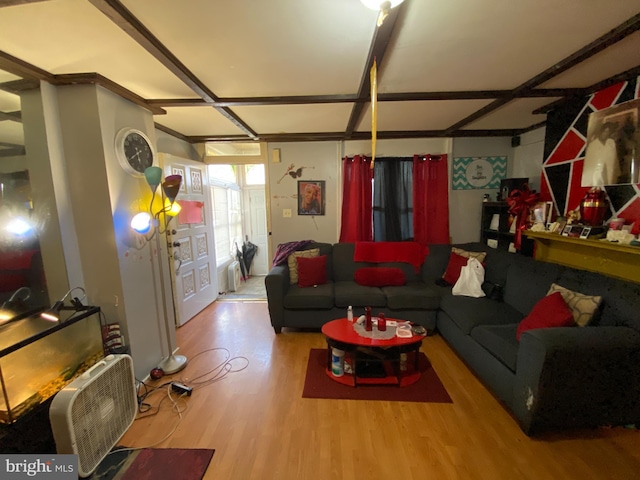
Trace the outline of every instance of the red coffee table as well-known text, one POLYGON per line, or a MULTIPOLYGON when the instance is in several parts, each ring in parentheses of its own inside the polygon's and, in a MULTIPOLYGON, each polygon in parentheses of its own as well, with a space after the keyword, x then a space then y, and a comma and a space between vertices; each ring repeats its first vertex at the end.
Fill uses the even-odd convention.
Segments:
MULTIPOLYGON (((353 323, 346 318, 342 318, 324 324, 321 331, 326 337, 328 348, 326 373, 329 377, 338 382, 349 386, 368 385, 394 385, 402 387, 410 385, 418 381, 421 374, 418 368, 418 354, 424 335, 414 335, 410 337, 403 338, 395 336, 389 339, 378 339, 361 336, 355 331, 353 323), (333 375, 331 367, 331 359, 332 347, 345 351, 345 364, 349 360, 353 373, 340 376, 333 375), (371 376, 359 375, 358 366, 364 362, 364 357, 370 362, 378 362, 384 370, 384 376, 371 376), (402 362, 402 354, 407 356, 406 361, 402 362)), ((388 318, 387 321, 405 322, 402 320, 388 318)))

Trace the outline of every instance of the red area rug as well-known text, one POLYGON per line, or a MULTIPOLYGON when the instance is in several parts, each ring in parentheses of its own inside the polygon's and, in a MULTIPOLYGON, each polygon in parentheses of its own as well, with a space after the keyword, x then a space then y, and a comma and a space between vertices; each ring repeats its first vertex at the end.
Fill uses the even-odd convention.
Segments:
POLYGON ((402 388, 394 386, 360 385, 356 388, 341 384, 329 378, 325 371, 327 363, 327 349, 311 349, 307 369, 303 393, 304 398, 342 399, 363 400, 374 400, 416 402, 453 403, 450 397, 424 353, 419 354, 419 368, 421 372, 421 377, 416 383, 402 388))
POLYGON ((89 480, 153 480, 164 479, 201 480, 205 473, 214 454, 215 450, 209 449, 152 449, 130 450, 113 451, 104 459, 89 480))

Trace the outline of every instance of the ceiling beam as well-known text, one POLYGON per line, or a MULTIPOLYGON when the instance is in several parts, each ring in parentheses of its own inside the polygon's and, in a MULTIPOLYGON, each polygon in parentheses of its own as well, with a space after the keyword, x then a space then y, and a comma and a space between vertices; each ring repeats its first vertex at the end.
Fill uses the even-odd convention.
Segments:
POLYGON ((62 74, 58 75, 54 75, 50 82, 55 85, 61 86, 68 85, 99 85, 129 101, 151 111, 154 115, 162 115, 167 113, 160 107, 149 105, 144 98, 127 89, 98 73, 92 73, 62 74))
POLYGON ((515 98, 523 92, 533 89, 547 81, 566 71, 628 36, 640 30, 640 12, 610 31, 593 41, 544 71, 514 89, 503 97, 496 100, 465 118, 450 126, 446 131, 447 136, 451 135, 454 131, 463 127, 501 107, 515 98))
POLYGON ((22 120, 21 115, 21 111, 8 112, 4 112, 0 111, 0 121, 13 121, 21 124, 22 120))
POLYGON ((370 97, 371 82, 370 81, 370 71, 375 59, 378 70, 382 63, 398 18, 406 6, 406 1, 395 8, 391 9, 388 15, 381 26, 375 29, 357 94, 357 99, 352 109, 345 133, 346 138, 349 138, 354 132, 363 115, 365 103, 370 97))
POLYGON ((154 124, 155 128, 161 131, 174 137, 189 143, 190 141, 188 137, 170 128, 155 122, 154 124))
MULTIPOLYGON (((354 94, 337 95, 282 96, 260 97, 238 97, 220 98, 214 103, 208 102, 201 98, 167 99, 153 99, 147 100, 148 105, 163 107, 199 107, 222 106, 234 107, 243 106, 301 105, 337 103, 352 103, 357 102, 366 103, 370 101, 369 94, 363 100, 354 94)), ((383 102, 451 100, 487 99, 497 98, 509 94, 509 90, 491 90, 487 91, 456 91, 434 92, 392 93, 378 94, 378 101, 383 102)), ((556 97, 583 94, 584 89, 569 88, 559 89, 535 89, 522 92, 518 98, 556 97)))
MULTIPOLYGON (((212 103, 216 102, 217 98, 204 83, 200 80, 123 5, 117 0, 89 0, 92 4, 159 61, 164 66, 198 95, 206 101, 212 103)), ((213 105, 215 109, 249 136, 257 139, 257 134, 239 117, 227 107, 220 107, 213 105)))
POLYGON ((539 108, 531 112, 534 114, 546 114, 560 106, 577 98, 586 96, 613 85, 636 78, 640 75, 640 66, 638 66, 618 74, 596 83, 582 90, 580 93, 572 95, 568 94, 561 99, 539 108))
POLYGON ((26 154, 26 150, 24 146, 18 146, 14 147, 5 149, 0 149, 0 157, 4 157, 23 156, 26 154))
POLYGON ((41 80, 50 81, 53 77, 53 75, 46 71, 24 61, 5 52, 0 50, 0 69, 1 69, 17 76, 30 80, 41 80))
POLYGON ((50 1, 48 0, 0 0, 0 8, 5 7, 22 5, 26 4, 37 3, 45 1, 50 1))

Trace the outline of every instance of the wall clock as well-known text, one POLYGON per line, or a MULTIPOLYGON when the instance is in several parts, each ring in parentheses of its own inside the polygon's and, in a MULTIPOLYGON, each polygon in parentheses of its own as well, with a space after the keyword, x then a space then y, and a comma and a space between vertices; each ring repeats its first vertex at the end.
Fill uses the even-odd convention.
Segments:
POLYGON ((148 137, 142 131, 130 128, 123 128, 117 133, 115 144, 116 154, 123 169, 128 173, 135 176, 143 176, 145 169, 155 164, 156 160, 156 156, 155 151, 148 137))

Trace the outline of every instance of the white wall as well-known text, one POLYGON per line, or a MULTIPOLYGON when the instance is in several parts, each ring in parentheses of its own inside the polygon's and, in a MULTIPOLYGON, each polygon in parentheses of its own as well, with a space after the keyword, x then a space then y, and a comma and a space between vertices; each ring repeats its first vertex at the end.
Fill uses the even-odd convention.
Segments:
MULTIPOLYGON (((451 221, 450 226, 452 243, 460 243, 480 241, 480 225, 483 194, 490 193, 491 199, 495 201, 498 189, 473 189, 471 190, 452 190, 449 201, 451 221)), ((453 157, 496 156, 507 156, 507 172, 512 168, 513 154, 510 137, 491 137, 487 138, 455 138, 453 142, 453 157)), ((450 174, 452 162, 450 168, 450 174)))
MULTIPOLYGON (((281 163, 268 162, 268 178, 272 239, 272 254, 278 244, 290 241, 308 239, 333 243, 339 240, 342 189, 341 170, 341 157, 359 154, 371 155, 371 140, 362 141, 328 142, 270 143, 268 147, 270 154, 274 148, 280 149, 281 163), (328 193, 326 217, 308 217, 297 216, 296 182, 285 172, 292 163, 296 167, 315 167, 304 171, 302 179, 326 180, 328 193), (292 218, 283 218, 283 209, 292 209, 292 218)), ((521 136, 522 145, 515 149, 511 147, 511 137, 403 139, 378 141, 376 147, 376 157, 393 156, 411 156, 415 154, 448 153, 449 177, 450 232, 453 243, 479 241, 482 196, 488 192, 495 201, 498 189, 451 190, 451 181, 453 158, 461 156, 508 156, 508 177, 526 176, 533 180, 533 185, 539 185, 544 139, 544 131, 537 130, 521 136)))
MULTIPOLYGON (((132 216, 147 205, 151 194, 144 178, 131 176, 121 168, 115 153, 115 138, 118 131, 126 126, 144 131, 154 142, 153 118, 150 112, 100 87, 88 85, 58 87, 59 115, 71 201, 71 209, 75 224, 84 283, 90 302, 101 307, 107 322, 119 322, 124 331, 133 356, 136 376, 143 378, 168 352, 164 335, 163 310, 159 293, 160 281, 156 269, 158 253, 153 242, 139 249, 129 225, 132 216)), ((173 309, 167 304, 167 310, 173 322, 173 309)), ((167 282, 165 286, 170 293, 170 287, 167 282)))
POLYGON ((520 136, 520 146, 514 148, 514 156, 513 167, 510 173, 510 177, 517 178, 529 177, 529 185, 530 189, 540 192, 542 166, 544 158, 544 145, 546 128, 540 128, 524 134, 520 136))
POLYGON ((271 247, 273 253, 278 244, 291 241, 312 239, 319 242, 336 243, 339 235, 340 204, 338 200, 341 186, 340 175, 340 142, 302 142, 300 143, 271 143, 267 146, 270 153, 273 149, 280 149, 280 163, 268 162, 268 179, 269 209, 271 216, 271 247), (297 215, 297 180, 325 180, 326 199, 325 215, 301 216, 297 215), (293 171, 303 167, 301 178, 292 178, 286 171, 293 164, 293 171), (290 209, 292 214, 290 218, 285 218, 282 211, 286 209, 290 209))

